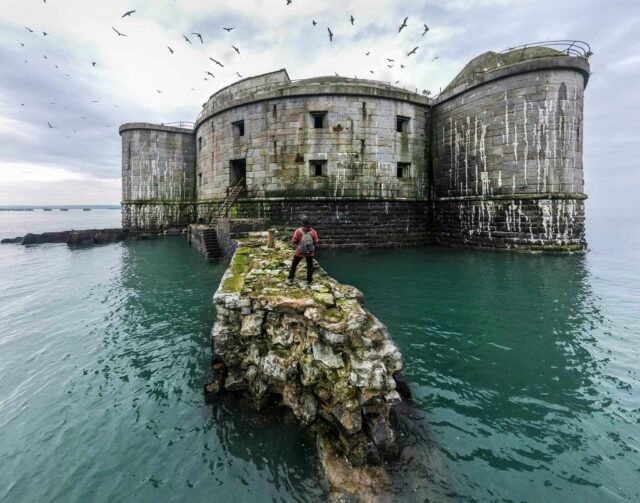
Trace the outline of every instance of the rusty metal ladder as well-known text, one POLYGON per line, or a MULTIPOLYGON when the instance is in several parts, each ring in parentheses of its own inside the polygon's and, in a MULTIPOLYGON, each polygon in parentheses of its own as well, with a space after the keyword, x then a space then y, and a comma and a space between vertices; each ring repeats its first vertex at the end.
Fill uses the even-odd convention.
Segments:
POLYGON ((245 188, 244 181, 244 177, 235 184, 227 188, 227 196, 225 199, 217 209, 214 215, 214 218, 225 218, 228 214, 231 208, 235 203, 238 199, 245 188))

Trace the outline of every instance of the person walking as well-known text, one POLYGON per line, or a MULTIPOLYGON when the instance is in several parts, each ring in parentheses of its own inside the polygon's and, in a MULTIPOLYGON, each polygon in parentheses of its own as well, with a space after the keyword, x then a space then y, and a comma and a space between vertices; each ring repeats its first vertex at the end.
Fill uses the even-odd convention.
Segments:
POLYGON ((288 278, 285 283, 289 285, 293 284, 294 277, 299 263, 301 262, 302 258, 306 258, 307 280, 307 286, 311 285, 313 273, 313 258, 315 255, 316 248, 319 243, 319 239, 318 234, 315 229, 311 228, 308 217, 302 215, 301 220, 302 226, 295 231, 292 238, 292 244, 296 247, 294 257, 290 269, 288 278))

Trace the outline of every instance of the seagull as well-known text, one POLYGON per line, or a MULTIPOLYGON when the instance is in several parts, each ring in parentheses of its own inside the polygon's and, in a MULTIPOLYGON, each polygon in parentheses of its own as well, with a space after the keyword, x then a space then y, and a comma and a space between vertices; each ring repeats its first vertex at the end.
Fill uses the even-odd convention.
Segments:
POLYGON ((34 32, 35 31, 27 27, 24 28, 31 33, 32 33, 34 32))
POLYGON ((405 17, 404 21, 402 23, 399 28, 398 33, 400 33, 401 32, 403 28, 407 27, 407 23, 408 17, 405 17))
POLYGON ((97 63, 94 61, 91 63, 93 68, 94 67, 95 67, 97 63))
POLYGON ((401 68, 405 68, 405 65, 401 64, 400 66, 401 68))
POLYGON ((232 45, 232 47, 239 55, 240 53, 240 52, 238 48, 232 45))
POLYGON ((46 55, 43 55, 44 59, 48 59, 46 55))
POLYGON ((223 27, 223 30, 226 30, 228 32, 232 31, 235 28, 233 27, 223 27))
POLYGON ((174 50, 169 46, 167 46, 168 49, 171 54, 174 54, 174 50))
POLYGON ((92 100, 91 103, 99 103, 99 100, 92 100))
POLYGON ((355 17, 354 19, 353 15, 350 16, 350 21, 352 25, 354 25, 355 17))
POLYGON ((126 17, 130 17, 132 14, 136 12, 136 10, 132 10, 125 12, 122 16, 122 18, 126 17))
POLYGON ((116 29, 113 26, 112 29, 116 32, 118 36, 126 36, 126 35, 120 32, 116 29))
POLYGON ((286 5, 290 5, 292 2, 292 0, 286 0, 286 5))
POLYGON ((435 56, 433 59, 433 61, 437 61, 435 60, 439 59, 439 56, 435 56))
POLYGON ((191 33, 192 35, 196 35, 200 40, 203 45, 203 39, 201 34, 194 32, 191 33))
POLYGON ((429 30, 429 28, 425 23, 424 25, 424 32, 422 34, 423 37, 429 30))
POLYGON ((416 53, 416 52, 419 47, 420 46, 416 46, 415 48, 408 53, 407 52, 407 57, 411 55, 416 53))
POLYGON ((183 33, 183 37, 187 43, 188 42, 189 44, 193 44, 192 43, 189 38, 185 35, 183 33))
POLYGON ((393 68, 394 65, 386 65, 390 68, 393 68))
POLYGON ((369 56, 370 55, 370 51, 369 51, 364 55, 369 56))
POLYGON ((49 128, 53 128, 55 127, 51 125, 50 122, 47 122, 49 128))
POLYGON ((43 31, 44 32, 42 32, 44 37, 48 36, 49 34, 48 33, 43 31))
POLYGON ((243 78, 241 74, 238 72, 236 72, 237 76, 241 78, 243 78))
POLYGON ((395 60, 393 59, 387 58, 385 59, 389 62, 395 62, 395 60))
POLYGON ((317 25, 317 22, 314 20, 312 20, 312 25, 315 26, 317 25))
POLYGON ((224 67, 224 65, 220 62, 210 57, 209 58, 210 60, 216 64, 221 67, 224 67))
POLYGON ((372 74, 374 74, 374 71, 372 70, 368 71, 372 74))
POLYGON ((331 28, 328 28, 329 38, 330 38, 330 42, 332 42, 333 38, 333 32, 329 29, 331 28))
POLYGON ((156 90, 157 93, 162 93, 162 91, 160 90, 156 90))
POLYGON ((398 84, 400 82, 398 79, 397 82, 396 80, 394 84, 398 84))
POLYGON ((20 44, 23 48, 24 47, 24 43, 21 42, 20 44))
POLYGON ((204 72, 208 75, 209 75, 213 78, 215 78, 214 74, 213 74, 209 71, 204 72))

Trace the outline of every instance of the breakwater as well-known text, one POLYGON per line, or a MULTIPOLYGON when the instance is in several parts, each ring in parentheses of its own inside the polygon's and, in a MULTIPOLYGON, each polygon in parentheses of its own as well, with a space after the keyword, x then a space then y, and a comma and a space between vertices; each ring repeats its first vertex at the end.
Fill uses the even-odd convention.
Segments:
POLYGON ((385 326, 364 307, 362 292, 353 287, 341 284, 319 269, 311 287, 303 287, 303 282, 286 286, 285 281, 292 251, 283 243, 277 242, 274 248, 267 248, 265 233, 255 233, 239 240, 237 248, 214 296, 216 319, 211 336, 213 356, 211 369, 204 391, 210 396, 224 391, 242 393, 259 409, 274 404, 287 407, 301 424, 315 432, 322 467, 330 485, 336 493, 367 498, 383 490, 390 482, 383 462, 398 453, 398 440, 394 426, 394 407, 411 396, 402 375, 403 358, 385 326))

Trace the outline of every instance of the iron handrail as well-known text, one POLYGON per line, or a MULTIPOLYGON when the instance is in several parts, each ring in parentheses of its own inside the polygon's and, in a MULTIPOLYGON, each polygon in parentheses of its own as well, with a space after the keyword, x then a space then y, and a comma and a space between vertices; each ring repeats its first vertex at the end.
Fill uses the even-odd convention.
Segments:
POLYGON ((546 47, 558 50, 561 55, 580 57, 587 59, 593 55, 590 45, 586 42, 578 40, 552 40, 550 41, 545 41, 529 43, 513 47, 500 51, 501 54, 519 49, 522 49, 524 56, 524 52, 527 48, 534 47, 546 47))
POLYGON ((195 125, 195 123, 190 121, 174 121, 176 122, 161 123, 162 126, 170 126, 183 128, 188 129, 192 129, 195 125))

